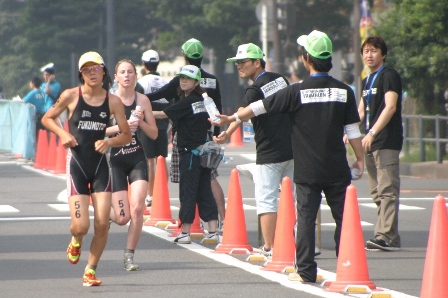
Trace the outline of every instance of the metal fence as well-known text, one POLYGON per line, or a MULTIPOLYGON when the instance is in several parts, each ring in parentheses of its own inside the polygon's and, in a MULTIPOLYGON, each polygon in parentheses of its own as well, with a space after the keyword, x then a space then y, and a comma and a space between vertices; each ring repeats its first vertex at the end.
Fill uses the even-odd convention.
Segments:
POLYGON ((446 145, 448 142, 448 138, 443 138, 440 136, 447 136, 447 134, 443 133, 447 126, 448 116, 443 116, 437 115, 433 116, 413 115, 403 115, 404 143, 403 149, 406 155, 410 153, 410 142, 417 142, 419 147, 420 157, 420 161, 426 161, 426 143, 434 143, 436 151, 436 159, 438 163, 443 163, 443 154, 445 151, 446 145))

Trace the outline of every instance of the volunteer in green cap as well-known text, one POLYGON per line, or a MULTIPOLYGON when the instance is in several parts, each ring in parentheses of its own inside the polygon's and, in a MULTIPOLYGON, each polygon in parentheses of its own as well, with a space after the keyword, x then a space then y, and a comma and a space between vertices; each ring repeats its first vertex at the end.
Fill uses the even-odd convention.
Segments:
MULTIPOLYGON (((219 83, 215 76, 203 70, 201 67, 203 56, 203 47, 201 42, 195 38, 191 38, 184 43, 181 48, 183 53, 186 65, 193 65, 199 68, 201 75, 200 85, 214 101, 221 114, 222 111, 221 97, 219 83)), ((179 98, 177 91, 180 85, 180 80, 178 76, 175 76, 172 80, 155 92, 146 94, 151 101, 158 100, 164 98, 170 101, 178 102, 179 98)), ((213 194, 217 204, 220 218, 219 225, 219 229, 222 230, 223 224, 225 217, 225 199, 223 191, 217 179, 219 173, 214 169, 211 174, 211 182, 213 194)), ((173 125, 172 129, 173 139, 172 157, 170 167, 170 174, 171 182, 179 183, 179 156, 177 149, 176 127, 173 125)), ((213 135, 217 136, 220 132, 220 128, 215 126, 213 130, 213 135)))
POLYGON ((159 119, 168 118, 172 121, 177 130, 177 138, 180 158, 179 159, 179 170, 180 174, 179 193, 180 204, 179 217, 182 224, 182 230, 174 240, 174 243, 185 244, 191 244, 190 228, 195 218, 196 208, 196 204, 198 206, 199 216, 204 222, 208 222, 208 233, 203 237, 209 241, 213 240, 218 244, 219 236, 217 233, 218 211, 217 206, 212 193, 210 181, 211 177, 211 170, 207 168, 202 167, 200 163, 200 156, 194 152, 200 146, 204 144, 208 129, 210 125, 208 121, 208 115, 204 106, 202 94, 205 92, 200 86, 201 72, 199 68, 193 65, 187 65, 182 68, 181 72, 177 74, 180 80, 180 94, 181 100, 161 111, 154 111, 154 116, 159 119))
MULTIPOLYGON (((278 189, 283 177, 287 176, 292 179, 293 173, 293 158, 291 140, 291 127, 289 118, 282 115, 269 115, 265 114, 251 118, 255 134, 256 150, 256 172, 254 176, 256 205, 262 232, 264 244, 260 249, 260 253, 269 259, 271 258, 276 226, 278 189)), ((256 101, 267 97, 284 88, 289 84, 286 78, 276 73, 265 71, 264 55, 261 49, 253 43, 239 45, 235 57, 227 59, 228 62, 234 62, 241 78, 253 80, 253 84, 246 89, 246 93, 240 104, 240 110, 256 101)), ((219 136, 214 138, 217 143, 224 143, 240 125, 240 121, 236 121, 227 130, 222 132, 219 136)))
POLYGON ((300 36, 297 41, 302 47, 302 60, 310 76, 301 83, 291 85, 264 99, 252 103, 247 107, 230 116, 221 115, 219 125, 225 125, 230 122, 247 119, 263 114, 278 115, 291 120, 292 128, 292 145, 294 157, 294 180, 296 192, 297 210, 295 272, 289 275, 289 280, 304 282, 316 282, 317 272, 317 265, 314 259, 315 239, 315 222, 322 198, 321 192, 325 193, 326 200, 336 224, 334 238, 336 245, 336 256, 339 252, 339 245, 346 190, 347 186, 351 184, 351 175, 346 156, 346 149, 343 139, 344 132, 346 132, 350 143, 354 150, 357 159, 351 166, 358 169, 360 174, 356 179, 361 178, 364 170, 364 154, 361 142, 361 134, 359 130, 359 117, 354 92, 349 86, 331 77, 328 73, 332 67, 332 42, 324 32, 314 31, 307 35, 300 36))

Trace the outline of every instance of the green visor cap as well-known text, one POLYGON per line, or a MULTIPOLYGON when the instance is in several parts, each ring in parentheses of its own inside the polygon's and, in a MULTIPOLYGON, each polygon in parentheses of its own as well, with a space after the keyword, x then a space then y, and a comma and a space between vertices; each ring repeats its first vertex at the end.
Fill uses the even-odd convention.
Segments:
POLYGON ((230 62, 234 62, 239 60, 248 59, 258 59, 262 60, 264 56, 264 54, 260 48, 256 45, 252 43, 247 43, 249 44, 243 44, 238 47, 237 52, 235 57, 229 58, 225 61, 230 62))
POLYGON ((197 59, 201 58, 203 55, 203 48, 202 44, 199 40, 192 38, 191 38, 182 45, 182 51, 188 58, 197 59))
POLYGON ((328 36, 325 33, 315 30, 308 35, 302 35, 297 39, 297 43, 305 48, 305 49, 312 57, 320 59, 326 59, 331 57, 332 53, 332 43, 328 36))
POLYGON ((195 80, 200 81, 201 79, 201 72, 199 68, 193 65, 187 65, 183 67, 180 72, 175 75, 178 76, 185 76, 195 80))

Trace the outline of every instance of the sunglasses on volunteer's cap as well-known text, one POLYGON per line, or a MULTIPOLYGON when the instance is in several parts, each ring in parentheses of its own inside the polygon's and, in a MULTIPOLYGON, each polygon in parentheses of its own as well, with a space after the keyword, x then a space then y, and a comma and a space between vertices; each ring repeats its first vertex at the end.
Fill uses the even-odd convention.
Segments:
POLYGON ((237 52, 235 57, 229 58, 225 61, 230 62, 235 62, 236 65, 240 64, 245 63, 251 60, 263 60, 264 54, 260 48, 256 45, 252 43, 247 43, 249 44, 243 44, 238 47, 237 52))

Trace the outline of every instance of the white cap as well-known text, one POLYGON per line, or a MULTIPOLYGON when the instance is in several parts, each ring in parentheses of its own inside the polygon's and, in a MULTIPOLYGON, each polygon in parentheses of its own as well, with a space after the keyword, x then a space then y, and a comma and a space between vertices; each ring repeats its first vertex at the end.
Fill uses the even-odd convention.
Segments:
POLYGON ((159 56, 157 52, 153 50, 148 50, 142 54, 142 61, 147 62, 159 62, 159 56))

